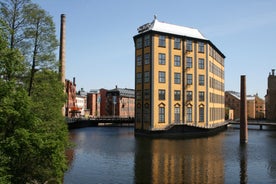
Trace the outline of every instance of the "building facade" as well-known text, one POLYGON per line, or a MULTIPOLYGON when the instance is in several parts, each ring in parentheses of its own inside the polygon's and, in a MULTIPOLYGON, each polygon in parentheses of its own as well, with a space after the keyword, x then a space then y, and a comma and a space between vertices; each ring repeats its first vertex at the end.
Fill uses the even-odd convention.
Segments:
POLYGON ((125 118, 134 118, 135 114, 135 92, 133 89, 121 88, 117 88, 117 85, 116 88, 111 90, 108 90, 106 94, 106 99, 107 103, 106 104, 106 111, 109 116, 113 116, 125 118))
POLYGON ((272 71, 270 74, 269 72, 268 81, 267 93, 265 97, 266 109, 266 118, 271 121, 275 121, 276 119, 276 80, 275 69, 272 69, 272 71))
POLYGON ((75 78, 73 78, 73 82, 69 80, 66 79, 65 82, 65 86, 66 90, 67 98, 65 106, 65 116, 68 117, 76 117, 79 112, 76 106, 76 87, 75 78))
POLYGON ((138 34, 134 36, 135 48, 135 111, 135 129, 148 131, 163 130, 175 124, 187 124, 192 126, 209 128, 218 126, 224 122, 225 111, 224 106, 224 59, 225 57, 211 41, 207 39, 196 29, 179 26, 166 23, 160 22, 155 18, 152 22, 144 25, 138 28, 138 34))
MULTIPOLYGON (((261 119, 265 118, 265 101, 258 96, 258 94, 254 95, 247 95, 247 118, 250 119, 261 119)), ((234 111, 234 115, 233 119, 239 119, 240 117, 240 94, 239 92, 231 91, 226 91, 225 94, 225 107, 233 110, 234 111)))

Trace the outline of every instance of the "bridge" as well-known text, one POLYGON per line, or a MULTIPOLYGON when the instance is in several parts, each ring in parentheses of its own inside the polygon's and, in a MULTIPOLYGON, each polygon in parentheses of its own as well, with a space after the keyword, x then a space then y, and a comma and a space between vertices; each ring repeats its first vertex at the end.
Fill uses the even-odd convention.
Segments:
MULTIPOLYGON (((276 123, 274 122, 258 121, 248 121, 247 124, 250 125, 255 126, 259 126, 261 131, 262 129, 263 131, 263 126, 266 126, 271 127, 276 129, 276 123)), ((229 121, 228 124, 231 125, 238 125, 239 127, 240 123, 241 122, 235 121, 229 121)))
POLYGON ((133 126, 135 121, 135 118, 133 117, 127 117, 109 116, 101 116, 103 117, 87 118, 67 118, 66 121, 68 125, 68 128, 71 129, 87 127, 107 126, 133 126))

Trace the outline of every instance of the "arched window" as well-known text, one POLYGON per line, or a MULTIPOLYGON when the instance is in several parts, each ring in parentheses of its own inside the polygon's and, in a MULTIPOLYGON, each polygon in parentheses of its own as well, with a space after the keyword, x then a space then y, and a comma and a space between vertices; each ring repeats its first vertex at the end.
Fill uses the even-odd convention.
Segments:
POLYGON ((158 109, 159 115, 159 123, 165 123, 165 104, 162 103, 158 105, 159 111, 158 109))

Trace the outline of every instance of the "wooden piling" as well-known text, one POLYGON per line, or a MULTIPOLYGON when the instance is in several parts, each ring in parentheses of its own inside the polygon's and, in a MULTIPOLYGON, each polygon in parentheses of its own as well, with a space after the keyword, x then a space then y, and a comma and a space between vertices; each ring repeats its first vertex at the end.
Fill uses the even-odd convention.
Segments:
POLYGON ((246 90, 246 77, 247 76, 243 75, 241 77, 241 84, 240 89, 241 93, 240 98, 240 143, 247 143, 248 141, 248 133, 247 116, 247 107, 246 90))

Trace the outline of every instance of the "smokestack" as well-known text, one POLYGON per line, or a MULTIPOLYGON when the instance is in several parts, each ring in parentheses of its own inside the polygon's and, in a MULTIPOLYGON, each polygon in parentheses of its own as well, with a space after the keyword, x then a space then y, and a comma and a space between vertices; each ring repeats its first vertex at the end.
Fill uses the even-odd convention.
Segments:
POLYGON ((273 77, 275 73, 275 69, 272 69, 272 75, 273 77))
POLYGON ((65 37, 66 39, 65 34, 66 29, 65 31, 66 26, 65 28, 66 19, 65 14, 61 14, 61 18, 60 35, 60 42, 59 59, 60 64, 59 69, 60 79, 64 84, 65 82, 65 37))
POLYGON ((240 89, 241 93, 240 100, 240 143, 247 143, 248 141, 248 134, 247 117, 247 107, 246 90, 246 77, 247 76, 243 75, 241 77, 241 85, 240 89))

